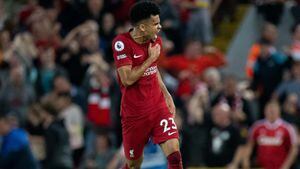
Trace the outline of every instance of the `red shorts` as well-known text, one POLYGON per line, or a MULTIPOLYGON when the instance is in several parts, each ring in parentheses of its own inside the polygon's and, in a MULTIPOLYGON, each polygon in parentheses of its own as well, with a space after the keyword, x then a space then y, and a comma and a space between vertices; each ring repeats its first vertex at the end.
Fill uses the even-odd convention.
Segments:
POLYGON ((177 129, 177 127, 173 118, 173 115, 169 112, 168 108, 164 108, 159 110, 149 113, 149 115, 142 118, 122 118, 122 131, 123 139, 124 151, 126 158, 130 160, 134 160, 138 159, 142 156, 144 147, 151 137, 155 144, 159 144, 174 138, 178 139, 179 135, 177 129))

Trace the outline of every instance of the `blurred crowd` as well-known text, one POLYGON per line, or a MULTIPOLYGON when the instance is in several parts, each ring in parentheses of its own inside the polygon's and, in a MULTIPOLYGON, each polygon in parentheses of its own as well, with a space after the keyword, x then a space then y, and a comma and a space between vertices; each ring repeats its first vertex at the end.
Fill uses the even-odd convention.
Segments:
MULTIPOLYGON (((290 1, 293 5, 290 9, 294 22, 291 26, 292 43, 281 47, 276 46, 278 33, 277 26, 282 22, 285 0, 257 0, 253 1, 223 0, 153 0, 160 6, 162 30, 160 35, 163 39, 163 52, 159 59, 160 71, 166 85, 173 97, 177 108, 176 120, 181 136, 181 148, 184 166, 203 167, 222 167, 235 168, 239 165, 277 169, 269 165, 276 161, 288 169, 290 164, 295 168, 300 168, 300 162, 297 156, 300 140, 300 123, 300 0, 290 1), (236 7, 241 3, 251 3, 256 6, 258 14, 265 20, 260 37, 250 49, 246 61, 245 73, 247 78, 239 79, 232 75, 221 73, 222 68, 226 66, 226 56, 212 44, 213 37, 218 35, 220 22, 233 22, 236 18, 236 7), (269 136, 268 132, 270 128, 279 128, 279 130, 269 136), (271 144, 272 150, 264 147, 271 144)), ((128 31, 131 27, 128 16, 128 9, 138 0, 0 0, 0 133, 1 137, 0 162, 0 169, 114 169, 123 165, 125 159, 122 148, 121 128, 119 112, 121 94, 118 86, 116 73, 112 55, 111 42, 116 35, 128 31)), ((166 162, 158 146, 153 144, 150 140, 145 149, 143 168, 152 169, 166 168, 166 162)))

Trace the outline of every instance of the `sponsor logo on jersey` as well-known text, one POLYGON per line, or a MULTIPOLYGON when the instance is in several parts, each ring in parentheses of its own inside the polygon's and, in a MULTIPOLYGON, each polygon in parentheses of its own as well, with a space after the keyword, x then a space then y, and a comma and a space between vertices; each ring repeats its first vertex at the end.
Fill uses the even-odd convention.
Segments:
POLYGON ((117 60, 123 59, 127 57, 126 54, 122 54, 117 56, 117 60))
POLYGON ((144 55, 137 55, 135 53, 133 57, 136 58, 142 57, 144 55))
POLYGON ((124 48, 124 43, 121 41, 117 41, 116 43, 115 41, 114 47, 116 51, 122 51, 124 48))
POLYGON ((157 71, 157 66, 152 66, 148 68, 147 68, 143 75, 144 76, 148 76, 156 73, 157 71))
POLYGON ((176 131, 174 132, 168 132, 168 136, 170 136, 176 133, 176 131))
POLYGON ((264 136, 260 136, 258 139, 258 143, 259 145, 272 146, 278 146, 282 144, 283 142, 282 138, 280 137, 276 137, 264 136))

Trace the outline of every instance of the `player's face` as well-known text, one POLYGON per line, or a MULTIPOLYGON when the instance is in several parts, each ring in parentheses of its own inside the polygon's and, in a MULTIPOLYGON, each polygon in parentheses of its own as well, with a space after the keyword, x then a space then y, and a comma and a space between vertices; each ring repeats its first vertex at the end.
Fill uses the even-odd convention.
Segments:
POLYGON ((272 122, 276 121, 279 117, 280 119, 280 110, 279 110, 280 108, 276 105, 272 104, 268 104, 265 109, 265 115, 266 119, 272 122))
POLYGON ((161 29, 161 27, 159 15, 154 15, 156 16, 151 16, 151 18, 147 19, 144 24, 145 26, 145 36, 150 39, 156 39, 157 35, 161 29))

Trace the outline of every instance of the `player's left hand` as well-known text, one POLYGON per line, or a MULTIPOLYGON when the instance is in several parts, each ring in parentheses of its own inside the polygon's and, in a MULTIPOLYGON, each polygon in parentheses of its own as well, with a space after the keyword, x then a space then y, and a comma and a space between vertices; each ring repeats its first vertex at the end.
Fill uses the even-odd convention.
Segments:
POLYGON ((166 97, 166 102, 168 107, 171 114, 173 114, 174 118, 176 113, 175 105, 171 96, 167 96, 169 97, 166 97))

